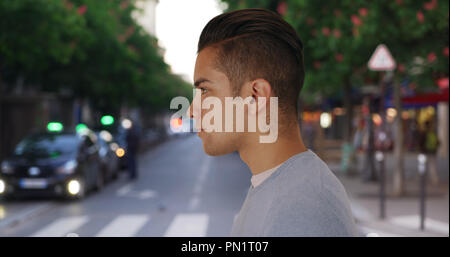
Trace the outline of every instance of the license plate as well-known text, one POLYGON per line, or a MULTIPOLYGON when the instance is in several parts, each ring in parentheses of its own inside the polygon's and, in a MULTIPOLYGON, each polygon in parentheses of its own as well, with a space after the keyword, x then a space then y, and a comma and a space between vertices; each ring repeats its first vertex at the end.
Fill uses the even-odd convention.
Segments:
POLYGON ((47 188, 47 180, 45 179, 21 179, 19 184, 21 188, 32 189, 43 189, 47 188))

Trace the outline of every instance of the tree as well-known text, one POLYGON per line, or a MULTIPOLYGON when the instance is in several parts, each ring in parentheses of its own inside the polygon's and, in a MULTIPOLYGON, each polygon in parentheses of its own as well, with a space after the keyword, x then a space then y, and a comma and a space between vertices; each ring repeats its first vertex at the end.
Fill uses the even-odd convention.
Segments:
POLYGON ((78 98, 88 98, 97 109, 106 111, 117 110, 124 102, 131 106, 136 105, 156 111, 166 109, 169 99, 177 95, 189 95, 191 87, 181 79, 171 73, 169 67, 160 56, 156 38, 150 35, 133 19, 132 14, 138 10, 133 0, 111 0, 107 1, 87 0, 69 0, 59 1, 37 0, 5 0, 0 2, 0 80, 5 81, 8 86, 5 90, 12 90, 18 79, 24 80, 26 84, 35 86, 34 90, 54 92, 66 91, 78 98))
MULTIPOLYGON (((325 98, 338 96, 343 99, 347 117, 345 139, 350 142, 352 113, 352 103, 351 92, 358 90, 365 84, 380 81, 380 74, 367 70, 367 63, 376 46, 383 42, 388 46, 398 63, 398 67, 395 73, 395 78, 398 87, 398 80, 407 77, 413 81, 419 91, 436 89, 436 79, 448 76, 449 67, 448 52, 448 34, 449 2, 444 0, 430 0, 426 2, 417 0, 382 0, 376 1, 354 0, 279 0, 221 0, 228 4, 230 10, 244 8, 266 8, 277 12, 297 30, 304 44, 304 55, 306 75, 302 98, 304 102, 314 103, 317 95, 325 98)), ((403 193, 401 181, 396 183, 395 191, 399 194, 403 193)), ((397 157, 397 165, 401 163, 402 152, 400 148, 396 153, 397 157)), ((402 180, 402 166, 398 165, 399 180, 402 180)), ((397 145, 401 145, 402 133, 397 136, 397 145)), ((399 92, 396 98, 400 98, 399 92)))

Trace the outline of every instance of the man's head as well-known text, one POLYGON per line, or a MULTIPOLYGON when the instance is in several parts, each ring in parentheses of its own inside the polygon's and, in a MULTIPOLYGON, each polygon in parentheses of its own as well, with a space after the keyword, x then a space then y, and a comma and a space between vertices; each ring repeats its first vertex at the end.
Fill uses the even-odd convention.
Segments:
MULTIPOLYGON (((203 90, 202 97, 214 96, 220 98, 238 96, 245 98, 250 96, 256 100, 260 97, 266 97, 268 102, 270 97, 278 97, 280 120, 285 126, 291 121, 296 122, 297 112, 297 99, 303 83, 304 75, 302 43, 294 29, 276 13, 262 9, 245 9, 222 14, 214 18, 206 25, 201 34, 198 45, 198 55, 194 75, 197 87, 203 90)), ((245 143, 244 137, 248 133, 205 133, 201 132, 205 150, 208 154, 215 155, 225 154, 239 149, 240 144, 245 143)), ((205 112, 200 110, 202 117, 205 112)))

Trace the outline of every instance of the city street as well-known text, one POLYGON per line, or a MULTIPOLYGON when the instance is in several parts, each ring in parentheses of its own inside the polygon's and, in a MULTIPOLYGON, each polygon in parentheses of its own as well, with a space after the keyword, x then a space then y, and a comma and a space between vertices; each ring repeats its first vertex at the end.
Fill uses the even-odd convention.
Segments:
POLYGON ((85 200, 72 202, 56 201, 27 200, 4 202, 0 202, 0 236, 159 236, 228 236, 234 218, 242 204, 250 183, 250 172, 235 153, 222 157, 212 158, 204 154, 200 140, 196 135, 175 139, 158 146, 142 155, 139 161, 139 179, 130 183, 125 173, 116 181, 108 185, 99 193, 92 193, 85 200))
MULTIPOLYGON (((174 138, 151 149, 141 155, 139 162, 139 177, 137 181, 130 181, 126 173, 122 173, 118 180, 109 184, 101 191, 92 193, 82 201, 60 201, 23 199, 0 202, 0 236, 147 236, 228 236, 234 219, 242 204, 250 184, 251 173, 236 153, 218 157, 210 157, 204 154, 200 139, 195 135, 174 138)), ((377 192, 377 185, 362 184, 358 179, 352 179, 337 174, 348 192, 354 216, 360 227, 362 236, 448 236, 448 194, 444 197, 432 197, 428 203, 427 231, 418 230, 418 215, 406 215, 417 211, 417 198, 391 199, 388 203, 388 213, 396 214, 383 221, 377 219, 378 209, 378 201, 376 197, 360 197, 365 192, 377 192)), ((332 162, 328 164, 334 172, 337 168, 332 162)))
MULTIPOLYGON (((165 237, 164 241, 195 237, 200 241, 214 241, 205 237, 253 236, 282 237, 312 236, 411 237, 449 237, 449 151, 449 1, 428 0, 414 1, 195 0, 123 0, 105 1, 87 0, 37 1, 0 1, 0 164, 0 237, 146 237, 165 237), (315 152, 312 158, 297 155, 308 150, 315 152)), ((273 252, 264 250, 265 254, 273 255, 287 247, 281 245, 273 252)), ((247 255, 245 242, 235 253, 247 255)), ((283 239, 283 244, 298 247, 283 239)))

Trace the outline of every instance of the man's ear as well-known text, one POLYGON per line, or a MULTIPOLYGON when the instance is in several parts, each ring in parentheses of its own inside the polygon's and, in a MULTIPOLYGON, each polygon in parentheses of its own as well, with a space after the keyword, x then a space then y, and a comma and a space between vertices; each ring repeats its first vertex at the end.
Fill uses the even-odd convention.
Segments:
POLYGON ((263 79, 256 79, 251 82, 251 92, 252 102, 258 105, 257 106, 256 110, 255 108, 256 113, 251 113, 255 115, 259 112, 264 108, 265 108, 269 101, 271 96, 271 86, 269 82, 263 79))

